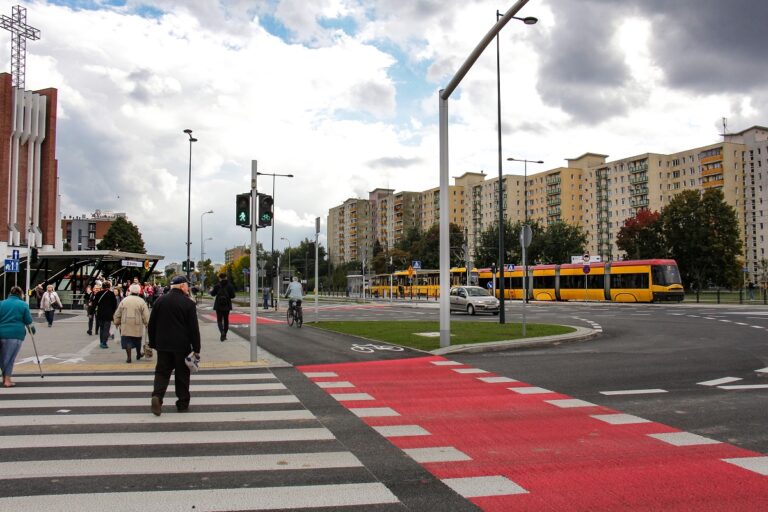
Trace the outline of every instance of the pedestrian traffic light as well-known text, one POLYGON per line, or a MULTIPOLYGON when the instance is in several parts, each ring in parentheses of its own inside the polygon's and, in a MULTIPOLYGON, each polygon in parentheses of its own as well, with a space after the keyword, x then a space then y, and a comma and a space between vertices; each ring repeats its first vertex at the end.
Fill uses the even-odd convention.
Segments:
POLYGON ((191 260, 186 260, 182 262, 182 271, 186 272, 188 271, 192 272, 195 268, 195 262, 191 260))
POLYGON ((269 195, 258 193, 259 210, 258 225, 261 227, 271 226, 273 219, 273 197, 269 195))
POLYGON ((38 250, 36 247, 32 247, 31 250, 31 261, 32 263, 36 263, 38 258, 38 250))
POLYGON ((236 199, 236 225, 249 228, 251 227, 251 213, 250 208, 251 196, 250 192, 248 193, 237 194, 236 199))

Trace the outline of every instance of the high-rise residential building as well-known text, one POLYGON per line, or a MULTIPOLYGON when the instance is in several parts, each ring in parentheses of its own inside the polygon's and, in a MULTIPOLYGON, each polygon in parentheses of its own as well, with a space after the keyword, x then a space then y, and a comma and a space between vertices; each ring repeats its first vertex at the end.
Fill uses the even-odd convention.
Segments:
MULTIPOLYGON (((467 172, 454 179, 454 185, 449 186, 449 221, 464 228, 471 254, 476 248, 482 233, 499 221, 499 190, 501 190, 505 220, 513 223, 527 219, 545 226, 560 221, 582 227, 588 236, 587 251, 609 261, 623 256, 616 245, 617 236, 626 219, 633 217, 641 208, 659 212, 682 190, 722 189, 725 201, 735 209, 745 246, 745 278, 757 280, 758 272, 768 267, 766 251, 768 232, 764 200, 768 182, 768 127, 755 126, 741 132, 724 135, 724 141, 671 154, 647 153, 612 161, 605 154, 587 153, 567 160, 567 166, 521 176, 504 174, 500 188, 498 177, 490 178, 483 173, 467 172)), ((438 187, 421 192, 395 192, 390 189, 374 189, 368 199, 349 199, 342 205, 331 209, 328 224, 329 247, 333 264, 359 260, 358 247, 366 247, 370 255, 374 238, 385 248, 392 248, 411 225, 425 231, 439 222, 440 208, 439 201, 440 191, 438 187)))
POLYGON ((249 247, 245 245, 237 246, 229 249, 225 249, 225 264, 228 265, 236 261, 243 256, 249 253, 249 247))
POLYGON ((355 261, 362 261, 373 255, 373 228, 371 216, 371 202, 365 199, 350 198, 341 205, 330 209, 327 222, 327 229, 328 247, 330 255, 330 261, 334 265, 355 261))
POLYGON ((744 145, 742 153, 742 166, 744 201, 743 211, 744 217, 744 232, 745 279, 754 282, 759 282, 761 274, 768 269, 768 254, 766 254, 766 241, 768 241, 768 218, 766 218, 768 182, 768 128, 761 126, 754 126, 740 132, 723 135, 726 141, 744 145))

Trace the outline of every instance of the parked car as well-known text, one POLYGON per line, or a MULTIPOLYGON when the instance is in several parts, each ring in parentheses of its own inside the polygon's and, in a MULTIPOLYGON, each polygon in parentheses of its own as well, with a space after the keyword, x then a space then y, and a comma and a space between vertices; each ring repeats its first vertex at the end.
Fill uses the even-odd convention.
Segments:
POLYGON ((484 288, 477 286, 457 286, 450 289, 450 311, 461 311, 471 315, 482 312, 489 312, 495 315, 499 315, 499 300, 493 296, 484 288))

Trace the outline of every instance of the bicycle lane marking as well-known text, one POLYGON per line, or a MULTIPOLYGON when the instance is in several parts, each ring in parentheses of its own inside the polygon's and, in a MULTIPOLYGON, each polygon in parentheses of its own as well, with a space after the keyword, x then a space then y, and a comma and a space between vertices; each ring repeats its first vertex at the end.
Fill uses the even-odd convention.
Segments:
MULTIPOLYGON (((250 315, 238 313, 231 313, 229 319, 230 325, 248 325, 250 322, 250 315)), ((285 323, 285 319, 278 320, 261 316, 257 316, 257 324, 268 324, 285 323)), ((201 315, 211 321, 216 323, 216 314, 205 314, 201 315)))
MULTIPOLYGON (((422 358, 305 366, 297 367, 301 372, 335 372, 338 377, 312 378, 317 383, 343 380, 354 386, 346 391, 351 400, 337 399, 370 426, 383 433, 396 432, 387 438, 435 475, 484 510, 617 510, 621 509, 698 510, 755 510, 768 508, 768 482, 763 474, 750 468, 763 466, 753 463, 767 460, 759 454, 641 418, 630 418, 615 410, 580 400, 556 392, 486 374, 456 372, 457 365, 439 356, 422 358)), ((323 388, 333 395, 333 388, 323 388)))

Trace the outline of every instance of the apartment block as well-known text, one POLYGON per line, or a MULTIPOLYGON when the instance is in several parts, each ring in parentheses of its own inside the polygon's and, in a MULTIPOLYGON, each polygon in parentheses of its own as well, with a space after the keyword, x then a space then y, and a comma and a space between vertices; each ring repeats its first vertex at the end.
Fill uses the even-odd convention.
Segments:
POLYGON ((336 265, 353 261, 361 261, 373 254, 373 230, 371 201, 364 199, 350 198, 341 205, 330 209, 327 222, 328 245, 331 264, 336 265))
POLYGON ((225 264, 228 265, 236 261, 243 256, 250 253, 249 246, 241 245, 229 249, 225 249, 225 264))
POLYGON ((104 212, 97 210, 89 216, 65 216, 61 221, 61 226, 64 239, 64 248, 72 251, 85 250, 96 250, 96 246, 104 237, 114 221, 119 217, 126 218, 126 214, 122 212, 115 213, 108 211, 104 212))
MULTIPOLYGON (((722 190, 726 202, 735 209, 745 247, 745 278, 754 280, 763 266, 768 266, 766 251, 768 231, 764 199, 768 185, 768 127, 754 126, 741 132, 723 135, 723 141, 671 154, 647 153, 611 161, 606 154, 586 153, 578 157, 566 159, 567 166, 525 175, 508 175, 491 177, 483 173, 467 172, 454 179, 454 184, 449 186, 449 221, 464 228, 470 249, 476 248, 480 235, 498 221, 500 192, 504 219, 512 223, 527 220, 546 225, 561 221, 583 227, 588 237, 587 251, 608 261, 622 256, 616 245, 616 238, 625 221, 642 209, 661 211, 675 195, 685 190, 703 191, 714 188, 722 190)), ((384 248, 392 249, 411 225, 426 231, 440 219, 440 191, 437 187, 421 192, 395 192, 390 189, 376 189, 369 194, 369 199, 349 199, 343 205, 330 209, 327 231, 333 264, 358 260, 362 246, 371 254, 373 240, 378 240, 384 248)))

